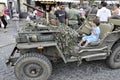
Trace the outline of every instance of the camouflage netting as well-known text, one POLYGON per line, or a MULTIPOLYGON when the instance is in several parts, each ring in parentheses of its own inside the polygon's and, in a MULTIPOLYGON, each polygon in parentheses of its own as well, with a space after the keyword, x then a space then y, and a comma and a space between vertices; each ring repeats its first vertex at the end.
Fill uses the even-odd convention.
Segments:
POLYGON ((60 48, 64 53, 65 54, 72 54, 73 52, 73 46, 75 46, 77 44, 78 34, 76 31, 67 26, 63 24, 58 27, 59 33, 56 33, 56 40, 58 44, 58 45, 60 48))
POLYGON ((63 24, 60 24, 59 26, 43 25, 39 24, 39 25, 34 23, 34 22, 32 23, 28 23, 25 28, 22 29, 21 33, 19 33, 19 37, 17 41, 20 42, 27 42, 26 35, 25 36, 26 32, 29 34, 26 34, 30 37, 31 43, 32 41, 36 42, 41 41, 39 42, 44 41, 51 41, 55 40, 57 43, 59 47, 64 53, 65 54, 72 54, 73 52, 73 48, 77 43, 78 37, 78 33, 76 31, 69 27, 63 24), (42 31, 46 31, 47 34, 39 34, 41 33, 38 33, 42 31), (35 37, 35 41, 33 40, 35 37))

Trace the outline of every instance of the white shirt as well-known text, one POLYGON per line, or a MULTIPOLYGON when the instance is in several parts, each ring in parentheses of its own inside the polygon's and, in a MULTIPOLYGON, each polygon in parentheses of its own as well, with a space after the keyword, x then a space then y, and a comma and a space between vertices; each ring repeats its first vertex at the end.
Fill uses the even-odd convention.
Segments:
POLYGON ((111 17, 111 11, 105 7, 103 7, 99 10, 98 11, 96 16, 100 18, 100 22, 108 22, 108 18, 111 17))
POLYGON ((120 8, 119 11, 118 16, 120 16, 120 8))
POLYGON ((35 10, 34 12, 33 10, 33 15, 36 15, 37 14, 37 10, 35 10))

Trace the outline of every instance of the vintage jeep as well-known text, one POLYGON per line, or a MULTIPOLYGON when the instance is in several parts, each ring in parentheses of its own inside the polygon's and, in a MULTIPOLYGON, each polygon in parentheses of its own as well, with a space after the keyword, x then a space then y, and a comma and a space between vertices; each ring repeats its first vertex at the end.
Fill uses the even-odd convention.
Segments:
MULTIPOLYGON (((102 59, 106 60, 107 64, 110 68, 120 68, 120 33, 119 20, 111 19, 110 22, 112 24, 108 24, 104 23, 100 24, 100 31, 101 29, 100 39, 98 42, 92 43, 87 47, 83 48, 80 48, 76 45, 78 45, 78 40, 83 36, 79 36, 77 32, 65 25, 61 24, 58 26, 56 26, 36 24, 35 23, 26 25, 27 26, 20 30, 16 39, 16 44, 9 58, 6 63, 8 65, 14 66, 15 74, 18 79, 19 80, 47 80, 50 76, 52 72, 52 66, 51 61, 55 61, 61 59, 62 59, 64 63, 73 62, 78 61, 80 65, 81 62, 82 64, 82 60, 90 61, 97 60, 102 60, 102 59), (113 32, 113 29, 114 28, 113 24, 118 25, 116 29, 115 28, 113 32), (118 21, 118 23, 114 23, 117 21, 118 21)), ((82 34, 86 34, 85 35, 89 34, 89 30, 85 29, 85 27, 82 27, 82 34)))

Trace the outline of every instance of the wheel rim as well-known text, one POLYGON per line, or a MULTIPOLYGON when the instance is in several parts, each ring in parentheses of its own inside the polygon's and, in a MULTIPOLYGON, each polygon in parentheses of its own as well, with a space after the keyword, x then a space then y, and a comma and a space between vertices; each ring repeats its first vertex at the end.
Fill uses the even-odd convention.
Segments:
POLYGON ((33 78, 41 76, 43 73, 43 68, 39 65, 41 64, 33 63, 32 64, 30 63, 28 64, 26 64, 23 69, 23 71, 25 74, 26 75, 29 77, 33 78))
POLYGON ((120 49, 115 56, 114 61, 116 62, 120 62, 120 49))

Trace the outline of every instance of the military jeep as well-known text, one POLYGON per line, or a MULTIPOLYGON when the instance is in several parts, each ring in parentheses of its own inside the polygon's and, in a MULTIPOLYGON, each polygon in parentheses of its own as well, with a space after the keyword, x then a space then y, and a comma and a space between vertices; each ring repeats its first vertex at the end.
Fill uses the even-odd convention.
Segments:
MULTIPOLYGON (((63 24, 58 25, 60 26, 45 25, 37 24, 33 22, 32 24, 30 23, 28 23, 25 27, 20 30, 16 39, 16 43, 14 48, 13 49, 9 58, 6 63, 7 65, 14 66, 14 71, 16 76, 18 80, 47 80, 50 76, 52 72, 52 66, 51 61, 56 61, 60 59, 62 59, 64 63, 73 62, 77 62, 80 64, 81 64, 83 60, 89 61, 98 60, 106 60, 107 65, 111 68, 120 68, 120 29, 119 25, 120 20, 114 19, 110 19, 109 25, 108 23, 102 23, 100 24, 100 28, 101 32, 99 41, 89 44, 89 46, 84 48, 81 48, 76 45, 78 45, 78 41, 80 40, 82 36, 81 36, 74 30, 63 24), (114 25, 118 25, 117 28, 115 27, 114 26, 114 25), (115 28, 114 30, 112 29, 115 28), (117 20, 117 24, 116 22, 117 20)), ((84 27, 82 27, 81 29, 83 34, 87 35, 91 32, 84 27)))

